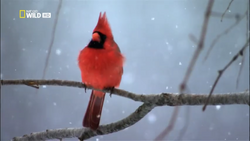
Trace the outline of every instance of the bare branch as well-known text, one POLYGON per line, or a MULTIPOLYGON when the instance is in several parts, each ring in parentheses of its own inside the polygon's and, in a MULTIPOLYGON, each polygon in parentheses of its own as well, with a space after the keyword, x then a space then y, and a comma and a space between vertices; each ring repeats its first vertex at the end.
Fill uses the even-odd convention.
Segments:
MULTIPOLYGON (((246 30, 247 28, 246 33, 246 39, 250 36, 248 35, 249 31, 249 3, 247 7, 247 12, 245 13, 246 17, 246 30)), ((244 65, 244 57, 246 56, 242 56, 241 66, 240 67, 236 82, 236 89, 238 89, 239 82, 241 73, 244 65)))
POLYGON ((227 8, 222 15, 221 19, 221 23, 225 14, 229 9, 231 4, 233 1, 234 0, 231 0, 227 8))
POLYGON ((170 130, 171 132, 173 128, 177 118, 179 109, 179 106, 177 106, 174 110, 169 124, 155 139, 154 141, 164 140, 164 139, 170 132, 170 130))
POLYGON ((42 79, 46 78, 45 77, 48 65, 48 63, 50 56, 51 52, 54 42, 55 37, 55 33, 58 21, 59 14, 61 9, 62 1, 63 0, 59 0, 59 3, 55 18, 55 22, 54 23, 52 32, 52 36, 50 44, 48 51, 47 57, 46 58, 45 67, 44 67, 42 79))
POLYGON ((241 63, 241 64, 238 74, 236 82, 236 89, 238 89, 239 81, 240 77, 244 64, 244 56, 242 56, 242 59, 240 63, 241 63))
POLYGON ((186 111, 185 124, 183 128, 182 128, 178 137, 177 140, 178 141, 182 140, 182 138, 185 134, 188 128, 190 116, 190 107, 185 107, 187 108, 186 111))
MULTIPOLYGON (((179 89, 181 96, 186 89, 186 86, 189 78, 191 74, 197 60, 203 48, 205 40, 207 29, 210 16, 214 1, 215 0, 209 0, 205 14, 205 15, 202 28, 201 31, 201 33, 197 48, 189 65, 183 80, 181 84, 180 85, 179 89)), ((173 113, 172 118, 177 118, 178 112, 178 107, 175 108, 176 114, 175 116, 173 113)), ((173 120, 173 123, 169 123, 172 125, 168 127, 170 127, 175 125, 175 121, 177 120, 173 120)), ((189 36, 195 41, 196 40, 195 37, 193 37, 189 36)), ((168 136, 166 135, 171 131, 165 133, 168 133, 164 136, 168 136)), ((172 129, 170 128, 169 128, 170 130, 172 129)), ((166 131, 168 128, 167 126, 167 128, 166 131)))
MULTIPOLYGON (((241 15, 237 13, 234 14, 232 13, 228 14, 223 16, 225 17, 222 18, 226 19, 224 18, 230 19, 234 19, 238 20, 239 18, 240 16, 241 18, 241 15)), ((211 11, 211 16, 216 17, 220 17, 221 18, 222 13, 217 12, 213 11, 211 11)))
POLYGON ((236 22, 226 29, 225 31, 218 35, 216 37, 211 44, 207 52, 205 57, 204 58, 203 62, 206 61, 206 60, 208 57, 211 51, 219 39, 224 35, 225 35, 232 30, 235 26, 239 24, 242 19, 244 19, 245 15, 246 17, 247 10, 246 13, 237 19, 236 22))
MULTIPOLYGON (((158 106, 162 106, 166 105, 171 106, 192 105, 204 105, 207 100, 207 94, 183 94, 181 95, 174 93, 149 94, 145 95, 146 94, 137 94, 120 89, 115 88, 112 94, 120 96, 131 99, 131 100, 154 104, 158 106)), ((246 92, 218 94, 211 96, 211 100, 210 98, 208 105, 218 105, 239 104, 249 104, 249 91, 246 91, 246 92)), ((1 85, 25 85, 26 83, 30 83, 32 82, 37 85, 46 85, 63 86, 76 87, 81 88, 85 88, 85 85, 81 82, 70 81, 62 80, 1 80, 1 85)), ((111 90, 106 89, 104 90, 100 90, 107 93, 111 90)), ((94 89, 91 87, 86 87, 86 88, 90 89, 94 89)), ((94 90, 98 90, 100 89, 96 89, 94 90)))
POLYGON ((131 126, 137 122, 141 119, 155 107, 155 105, 148 103, 147 104, 143 104, 136 109, 137 110, 127 117, 119 121, 110 124, 98 126, 100 127, 95 131, 92 130, 88 128, 73 128, 59 129, 47 130, 43 132, 32 133, 29 135, 25 135, 21 137, 17 137, 13 138, 13 141, 39 141, 51 139, 68 138, 78 138, 81 140, 88 139, 95 136, 99 135, 103 135, 112 133, 117 132, 131 126))
POLYGON ((243 54, 244 50, 248 47, 249 40, 250 42, 250 37, 249 37, 245 44, 240 50, 231 60, 223 69, 218 71, 219 74, 218 75, 213 85, 208 97, 206 102, 202 109, 204 111, 205 111, 207 104, 208 103, 213 92, 219 80, 222 75, 231 64, 235 61, 236 61, 239 56, 242 56, 243 58, 243 54))
POLYGON ((204 19, 201 33, 200 38, 197 49, 196 50, 190 63, 187 70, 184 78, 183 81, 180 86, 180 93, 182 93, 186 88, 186 84, 191 74, 192 70, 193 69, 199 55, 203 48, 204 44, 204 42, 207 30, 208 23, 211 11, 214 1, 215 0, 209 0, 205 15, 205 18, 204 19))

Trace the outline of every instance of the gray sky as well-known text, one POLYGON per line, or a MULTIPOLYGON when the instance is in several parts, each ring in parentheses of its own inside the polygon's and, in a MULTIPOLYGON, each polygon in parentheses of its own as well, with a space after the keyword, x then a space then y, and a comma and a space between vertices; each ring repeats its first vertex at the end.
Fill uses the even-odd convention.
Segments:
MULTIPOLYGON (((56 79, 81 81, 80 71, 77 64, 77 58, 80 50, 86 46, 90 40, 92 31, 96 25, 100 12, 106 11, 115 39, 126 59, 123 76, 120 88, 131 92, 147 94, 166 92, 177 92, 191 58, 196 48, 196 44, 187 37, 192 34, 199 39, 205 9, 208 1, 204 0, 134 0, 110 0, 106 1, 98 0, 63 0, 62 7, 57 26, 54 44, 49 62, 46 79, 56 79)), ((25 0, 21 1, 13 0, 2 0, 1 41, 1 73, 2 79, 41 79, 49 46, 58 0, 51 1, 47 0, 25 0), (35 10, 52 13, 52 19, 19 19, 19 10, 35 10)), ((52 129, 82 126, 82 121, 89 100, 90 90, 85 93, 83 89, 51 86, 44 86, 39 89, 39 94, 35 94, 36 90, 30 87, 21 86, 3 86, 1 98, 1 140, 5 141, 17 136, 52 129)), ((201 54, 188 83, 190 93, 208 93, 217 75, 217 71, 223 68, 245 43, 246 37, 246 19, 242 20, 236 27, 218 41, 206 62, 202 61, 209 47, 216 36, 235 23, 235 18, 226 18, 220 23, 220 17, 211 16, 209 23, 205 47, 201 54)), ((229 106, 208 106, 205 112, 201 111, 202 106, 191 106, 188 130, 183 138, 185 140, 249 140, 249 107, 244 105, 231 105, 229 106)), ((99 136, 88 139, 93 141, 102 140, 152 140, 167 126, 174 108, 165 106, 155 108, 139 122, 123 131, 103 136, 99 136)), ((234 62, 221 78, 214 92, 221 93, 245 91, 249 85, 249 48, 247 48, 243 70, 240 77, 239 88, 236 90, 236 80, 240 66, 241 58, 234 62)), ((142 103, 113 95, 112 98, 106 96, 101 119, 101 124, 107 124, 125 118, 142 103)), ((168 137, 169 141, 177 139, 180 131, 184 126, 186 117, 185 112, 187 108, 183 106, 178 116, 177 122, 173 130, 168 137)), ((235 0, 226 14, 244 14, 248 4, 247 0, 235 0)), ((213 11, 223 13, 231 0, 215 0, 213 11)), ((76 139, 67 139, 71 141, 76 139)))

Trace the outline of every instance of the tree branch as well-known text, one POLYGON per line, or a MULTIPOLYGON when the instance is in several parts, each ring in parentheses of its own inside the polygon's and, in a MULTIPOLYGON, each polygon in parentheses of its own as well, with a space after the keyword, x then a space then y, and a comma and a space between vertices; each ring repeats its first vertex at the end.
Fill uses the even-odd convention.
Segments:
POLYGON ((117 132, 131 126, 140 120, 156 106, 154 104, 146 103, 148 104, 143 103, 140 107, 136 109, 137 110, 127 117, 117 122, 105 125, 101 125, 96 131, 94 131, 88 128, 71 128, 59 129, 47 130, 43 132, 40 132, 32 133, 29 135, 25 135, 21 137, 17 137, 13 138, 13 141, 41 141, 51 139, 71 138, 78 138, 82 141, 98 135, 103 135, 112 133, 117 132))
MULTIPOLYGON (((137 94, 120 89, 114 89, 113 94, 127 98, 137 101, 154 104, 158 106, 168 105, 169 106, 193 105, 201 105, 205 104, 207 98, 207 94, 186 94, 180 95, 172 93, 150 94, 145 95, 143 94, 137 94)), ((48 85, 61 86, 65 86, 83 88, 93 89, 94 88, 90 87, 87 86, 81 82, 70 81, 62 80, 1 80, 1 85, 23 85, 32 84, 37 86, 38 85, 48 85)), ((249 91, 244 91, 246 92, 232 93, 218 94, 212 95, 210 100, 209 101, 208 105, 216 105, 223 104, 221 105, 230 104, 249 104, 249 91)), ((104 92, 109 92, 109 90, 105 89, 106 90, 100 90, 104 92)), ((96 89, 94 90, 98 90, 100 89, 96 89)))
POLYGON ((245 44, 235 56, 231 59, 223 69, 218 71, 218 75, 210 91, 209 95, 205 104, 202 109, 204 111, 206 109, 207 103, 208 103, 213 92, 219 80, 222 75, 233 62, 237 60, 237 58, 241 56, 243 57, 243 53, 246 48, 247 48, 250 41, 250 37, 249 37, 245 44))
POLYGON ((46 59, 44 68, 43 73, 42 79, 44 79, 46 74, 47 69, 49 62, 49 60, 52 49, 54 42, 56 29, 58 21, 59 14, 61 9, 62 4, 62 0, 59 0, 59 4, 57 10, 55 18, 55 22, 54 23, 51 38, 52 36, 50 43, 47 56, 46 59))
POLYGON ((231 0, 227 8, 224 12, 221 17, 221 23, 223 19, 223 18, 225 14, 229 9, 231 4, 233 1, 234 0, 231 0))
POLYGON ((206 37, 207 29, 208 25, 211 12, 213 6, 214 0, 209 0, 205 14, 205 15, 201 31, 200 37, 197 48, 196 49, 190 63, 186 72, 183 80, 181 84, 180 85, 180 91, 181 95, 186 89, 186 86, 189 79, 189 77, 190 77, 196 62, 197 61, 199 56, 201 52, 204 47, 205 37, 206 37))
MULTIPOLYGON (((202 105, 206 102, 207 94, 184 94, 180 95, 171 93, 151 94, 147 95, 139 94, 135 94, 124 90, 118 89, 114 89, 113 94, 131 99, 135 101, 139 101, 144 102, 137 110, 127 117, 119 121, 105 125, 101 125, 96 131, 94 131, 88 128, 71 128, 61 129, 47 130, 43 132, 32 133, 29 135, 25 135, 21 137, 17 137, 13 138, 13 141, 30 141, 54 139, 71 138, 77 137, 82 141, 98 135, 103 135, 112 133, 117 132, 131 126, 140 120, 155 107, 158 106, 169 105, 169 106, 192 105, 202 105)), ((92 87, 88 87, 84 84, 80 82, 61 80, 1 80, 1 85, 24 85, 31 86, 36 85, 34 86, 44 85, 65 86, 83 88, 93 89, 92 87)), ((244 92, 235 93, 219 94, 212 95, 210 100, 208 104, 211 105, 237 104, 246 104, 250 105, 249 102, 249 92, 248 90, 244 92)), ((109 92, 109 90, 101 90, 105 92, 109 92)))
POLYGON ((210 46, 203 60, 203 62, 205 62, 210 54, 215 45, 219 40, 221 37, 227 34, 243 20, 246 16, 248 12, 248 10, 246 10, 245 14, 241 16, 238 15, 236 18, 236 20, 234 24, 233 24, 221 33, 216 36, 210 46))

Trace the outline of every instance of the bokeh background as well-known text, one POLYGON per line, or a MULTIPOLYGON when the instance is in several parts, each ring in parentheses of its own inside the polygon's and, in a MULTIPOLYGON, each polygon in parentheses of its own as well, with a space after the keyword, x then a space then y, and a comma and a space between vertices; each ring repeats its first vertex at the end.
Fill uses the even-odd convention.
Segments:
MULTIPOLYGON (((100 11, 106 11, 115 39, 126 58, 123 77, 120 88, 137 93, 148 94, 166 92, 177 92, 196 47, 195 43, 188 38, 189 34, 193 34, 198 40, 200 33, 204 14, 208 1, 204 0, 116 0, 100 1, 94 0, 63 0, 62 6, 57 25, 54 46, 53 46, 45 79, 55 79, 81 81, 80 73, 77 63, 78 52, 87 45, 90 40, 92 31, 96 25, 100 11)), ((59 0, 1 0, 1 79, 41 79, 51 38, 52 29, 59 0), (52 13, 52 19, 19 19, 19 10, 35 10, 52 13)), ((90 90, 85 93, 83 89, 76 88, 49 86, 42 86, 36 95, 36 89, 26 86, 12 86, 1 86, 1 141, 7 141, 14 137, 50 129, 73 127, 81 127, 84 114, 89 100, 90 90)), ((217 75, 217 71, 223 68, 245 43, 247 27, 246 19, 244 19, 226 35, 219 40, 212 51, 207 61, 203 62, 205 54, 215 37, 236 22, 235 18, 225 18, 222 23, 219 16, 211 16, 209 23, 207 36, 205 42, 205 48, 202 52, 188 83, 189 93, 208 93, 217 75)), ((182 140, 249 140, 249 107, 245 105, 230 105, 218 106, 209 106, 205 112, 201 111, 202 106, 190 106, 188 129, 182 140)), ((153 140, 168 124, 174 108, 167 106, 155 108, 140 121, 134 125, 122 131, 107 135, 94 137, 88 140, 94 141, 107 140, 153 140)), ((223 75, 216 88, 214 93, 242 92, 249 88, 249 47, 245 52, 245 60, 238 88, 236 90, 236 80, 241 63, 241 58, 233 63, 223 75)), ((113 95, 112 98, 106 96, 101 120, 101 124, 106 124, 114 122, 126 117, 136 109, 141 103, 113 95)), ((182 106, 175 127, 166 139, 173 140, 177 139, 181 130, 185 124, 187 106, 182 106)), ((238 0, 233 2, 226 14, 237 14, 244 15, 248 4, 248 0, 238 0)), ((212 11, 223 13, 231 0, 216 0, 212 11)), ((67 139, 64 141, 72 141, 77 139, 67 139)))

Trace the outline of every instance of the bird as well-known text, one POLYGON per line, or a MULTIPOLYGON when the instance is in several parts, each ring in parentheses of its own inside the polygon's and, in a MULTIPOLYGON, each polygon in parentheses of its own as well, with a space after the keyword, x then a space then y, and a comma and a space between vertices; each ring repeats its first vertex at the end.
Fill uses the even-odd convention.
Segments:
MULTIPOLYGON (((122 78, 123 72, 123 66, 125 61, 125 57, 121 52, 119 47, 115 41, 105 11, 104 13, 100 12, 98 21, 92 33, 92 37, 88 45, 81 50, 78 57, 78 65, 80 69, 82 82, 87 86, 90 86, 96 89, 102 90, 105 89, 111 89, 111 95, 113 89, 119 87, 122 78)), ((105 95, 105 93, 101 91, 96 90, 92 90, 87 109, 84 116, 82 124, 83 127, 87 127, 95 130, 99 127, 105 95)))

